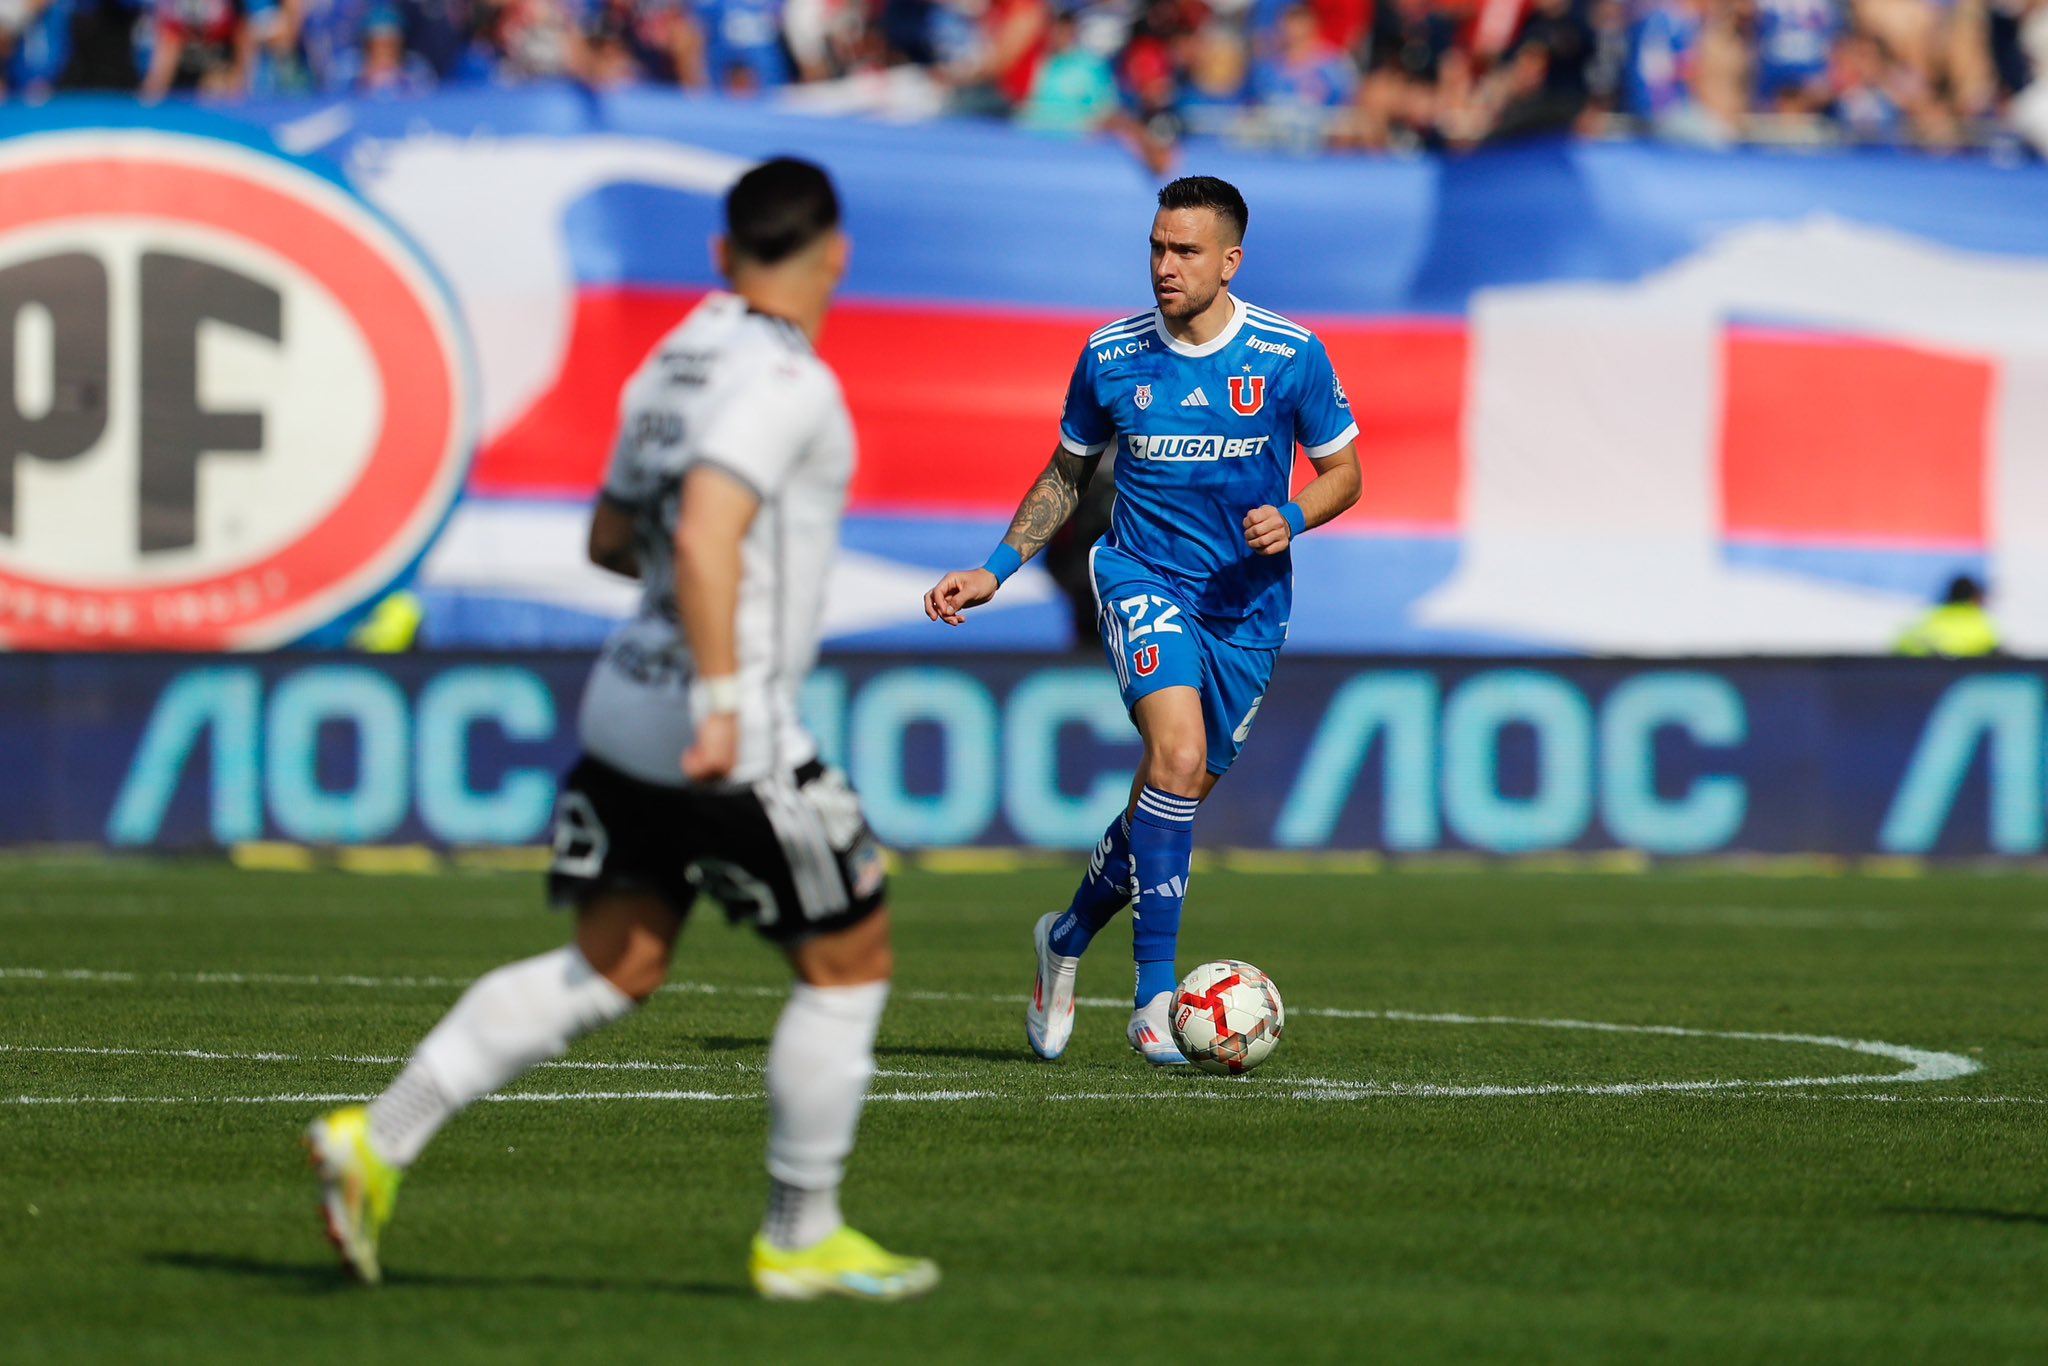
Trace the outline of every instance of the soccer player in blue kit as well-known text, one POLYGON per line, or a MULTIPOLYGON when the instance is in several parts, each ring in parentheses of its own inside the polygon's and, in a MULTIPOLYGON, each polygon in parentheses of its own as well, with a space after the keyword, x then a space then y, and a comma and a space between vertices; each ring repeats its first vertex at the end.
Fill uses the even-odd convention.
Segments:
POLYGON ((1091 941, 1127 903, 1132 906, 1136 989, 1127 1037, 1153 1066, 1185 1064, 1168 1027, 1177 940, 1199 806, 1245 744, 1290 621, 1292 541, 1351 507, 1360 493, 1355 421, 1322 343, 1308 329, 1232 295, 1249 214, 1240 192, 1215 177, 1177 179, 1160 190, 1149 243, 1155 310, 1114 321, 1090 336, 1069 383, 1057 447, 983 567, 948 573, 926 595, 927 616, 955 627, 1047 542, 1072 513, 1101 455, 1115 446, 1112 527, 1089 555, 1103 642, 1144 749, 1130 804, 1108 828, 1067 911, 1045 914, 1033 929, 1038 971, 1027 1015, 1027 1041, 1042 1058, 1060 1057, 1072 1034, 1076 966, 1091 941), (1316 477, 1288 497, 1297 443, 1316 477))

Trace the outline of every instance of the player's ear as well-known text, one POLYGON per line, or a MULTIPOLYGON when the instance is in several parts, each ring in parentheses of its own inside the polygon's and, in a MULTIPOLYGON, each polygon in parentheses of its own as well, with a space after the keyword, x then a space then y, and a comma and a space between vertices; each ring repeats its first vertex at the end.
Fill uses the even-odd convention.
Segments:
POLYGON ((1242 245, 1233 245, 1224 252, 1221 278, 1224 283, 1230 282, 1240 267, 1243 257, 1242 245))
POLYGON ((710 255, 715 268, 720 275, 730 281, 733 275, 731 250, 729 240, 722 234, 713 234, 709 240, 710 255))
POLYGON ((835 285, 843 279, 849 267, 852 251, 852 240, 844 230, 834 229, 828 249, 828 261, 831 277, 835 285))

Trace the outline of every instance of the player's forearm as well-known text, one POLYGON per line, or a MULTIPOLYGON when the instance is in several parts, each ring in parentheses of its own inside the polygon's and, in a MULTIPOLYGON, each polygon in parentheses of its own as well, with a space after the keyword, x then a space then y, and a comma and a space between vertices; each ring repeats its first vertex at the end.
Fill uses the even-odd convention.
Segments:
POLYGON ((741 542, 739 538, 678 536, 675 572, 678 615, 699 677, 722 678, 736 674, 739 668, 735 627, 742 571, 741 542))
POLYGON ((159 32, 153 52, 150 66, 141 83, 138 92, 139 96, 146 101, 161 99, 170 89, 185 44, 181 37, 159 32))
POLYGON ((1061 446, 1055 453, 1023 499, 1003 540, 1027 561, 1050 541, 1078 506, 1096 462, 1095 458, 1078 456, 1061 446))
POLYGON ((1353 461, 1334 465, 1322 471, 1308 484, 1303 487, 1293 500, 1302 509, 1306 528, 1316 528, 1335 518, 1355 504, 1361 493, 1362 483, 1359 466, 1353 461))

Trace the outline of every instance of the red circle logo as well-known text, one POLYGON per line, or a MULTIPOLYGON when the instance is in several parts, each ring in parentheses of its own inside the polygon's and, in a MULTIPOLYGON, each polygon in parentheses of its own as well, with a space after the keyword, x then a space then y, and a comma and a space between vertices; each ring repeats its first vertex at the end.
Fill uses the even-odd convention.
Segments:
POLYGON ((290 162, 227 141, 150 131, 95 130, 35 135, 0 143, 0 643, 14 648, 254 649, 283 644, 339 615, 385 585, 424 549, 459 491, 471 447, 471 394, 458 323, 439 289, 406 242, 343 188, 290 162))

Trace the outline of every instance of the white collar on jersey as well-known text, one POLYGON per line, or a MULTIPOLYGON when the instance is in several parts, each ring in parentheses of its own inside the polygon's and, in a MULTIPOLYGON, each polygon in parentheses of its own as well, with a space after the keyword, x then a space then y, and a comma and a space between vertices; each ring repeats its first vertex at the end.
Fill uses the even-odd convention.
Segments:
POLYGON ((1229 295, 1233 310, 1233 317, 1219 334, 1206 343, 1195 345, 1183 342, 1173 337, 1166 327, 1164 319, 1157 308, 1153 311, 1153 323, 1157 333, 1169 350, 1184 357, 1204 357, 1214 354, 1234 339, 1244 324, 1247 314, 1245 304, 1233 294, 1229 295))

